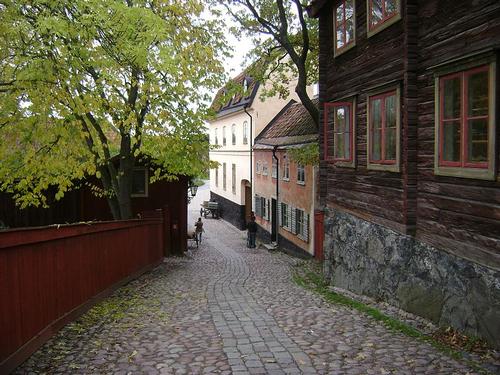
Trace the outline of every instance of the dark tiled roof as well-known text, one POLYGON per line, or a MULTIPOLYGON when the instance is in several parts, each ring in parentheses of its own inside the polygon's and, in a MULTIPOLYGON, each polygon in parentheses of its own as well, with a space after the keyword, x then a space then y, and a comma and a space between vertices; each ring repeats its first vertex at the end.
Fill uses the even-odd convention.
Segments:
MULTIPOLYGON (((312 142, 318 139, 318 130, 312 118, 303 105, 291 100, 271 121, 256 139, 255 144, 274 145, 287 145, 312 142)), ((317 107, 318 100, 312 100, 317 107)))
POLYGON ((232 79, 222 88, 217 92, 211 105, 211 108, 215 111, 217 116, 221 116, 239 110, 244 107, 250 107, 258 89, 259 83, 249 76, 246 71, 244 71, 232 79), (237 93, 231 98, 223 103, 224 97, 230 90, 234 90, 235 86, 244 87, 245 82, 247 86, 246 97, 245 94, 237 93))

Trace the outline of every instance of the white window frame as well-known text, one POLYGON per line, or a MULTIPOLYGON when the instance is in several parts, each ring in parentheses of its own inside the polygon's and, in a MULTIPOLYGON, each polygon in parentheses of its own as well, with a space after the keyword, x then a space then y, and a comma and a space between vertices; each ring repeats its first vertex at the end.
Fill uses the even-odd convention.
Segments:
POLYGON ((285 155, 283 159, 283 175, 282 180, 287 181, 291 180, 290 179, 290 163, 287 156, 285 155))
POLYGON ((305 166, 300 164, 297 164, 297 184, 304 185, 306 180, 305 166))
POLYGON ((232 192, 235 196, 236 192, 236 164, 233 163, 232 166, 232 192))
POLYGON ((227 169, 225 161, 223 164, 223 190, 226 191, 227 183, 226 185, 227 179, 226 181, 227 175, 227 169))
POLYGON ((243 123, 243 144, 248 144, 248 123, 249 122, 245 121, 243 123))

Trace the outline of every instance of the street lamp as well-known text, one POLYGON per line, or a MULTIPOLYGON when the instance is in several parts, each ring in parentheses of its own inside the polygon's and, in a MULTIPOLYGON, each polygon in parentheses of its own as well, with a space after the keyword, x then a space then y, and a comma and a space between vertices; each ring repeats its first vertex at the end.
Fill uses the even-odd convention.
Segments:
POLYGON ((198 186, 194 184, 191 183, 188 187, 190 191, 192 197, 194 197, 196 195, 198 188, 198 186))

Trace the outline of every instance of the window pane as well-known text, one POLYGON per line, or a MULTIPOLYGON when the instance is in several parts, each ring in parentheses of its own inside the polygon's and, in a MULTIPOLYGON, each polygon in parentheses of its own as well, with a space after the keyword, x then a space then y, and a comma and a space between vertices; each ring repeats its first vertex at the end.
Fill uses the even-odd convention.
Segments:
POLYGON ((468 138, 467 142, 468 156, 468 161, 475 162, 484 162, 488 161, 488 119, 479 119, 477 120, 472 120, 468 121, 468 138))
POLYGON ((354 41, 354 23, 352 18, 350 19, 346 19, 346 25, 345 23, 346 33, 346 37, 345 44, 348 44, 354 41))
POLYGON ((346 109, 345 107, 337 107, 335 110, 335 114, 334 131, 337 133, 343 132, 345 131, 346 109))
POLYGON ((396 128, 387 128, 385 132, 385 159, 388 160, 395 160, 396 158, 396 128))
POLYGON ((336 146, 335 149, 335 153, 334 157, 336 158, 343 159, 345 154, 345 149, 344 134, 342 133, 338 133, 340 134, 335 134, 335 142, 336 146))
POLYGON ((457 162, 460 161, 460 121, 454 121, 452 122, 448 122, 443 124, 444 127, 443 132, 443 157, 442 155, 444 161, 453 161, 457 162))
POLYGON ((354 7, 353 0, 346 0, 345 5, 345 18, 348 19, 353 18, 354 14, 354 7))
POLYGON ((469 76, 468 77, 468 117, 480 116, 484 116, 488 115, 488 74, 487 70, 482 72, 478 72, 469 76))
POLYGON ((345 149, 344 158, 346 159, 350 159, 350 152, 351 154, 350 148, 351 150, 350 134, 351 133, 347 132, 345 133, 344 134, 344 141, 345 149))
POLYGON ((380 160, 381 158, 381 131, 379 130, 374 130, 372 133, 372 152, 371 159, 374 160, 380 160))
POLYGON ((135 195, 145 195, 146 193, 146 170, 144 169, 137 169, 132 171, 132 191, 131 193, 135 195))
POLYGON ((395 128, 396 126, 396 99, 395 95, 391 95, 393 96, 386 97, 385 100, 385 110, 386 122, 385 126, 388 128, 395 128))
POLYGON ((381 99, 370 100, 370 125, 371 129, 380 129, 381 127, 381 99))
POLYGON ((371 8, 370 23, 371 25, 375 25, 379 23, 382 19, 382 0, 369 0, 371 3, 371 8))
POLYGON ((342 24, 337 26, 336 35, 336 48, 338 49, 345 45, 344 38, 344 25, 342 24))
POLYGON ((385 0, 385 10, 386 16, 390 16, 396 13, 397 11, 397 0, 385 0))
POLYGON ((454 119, 460 117, 461 99, 461 81, 459 77, 457 77, 452 79, 448 79, 444 81, 443 93, 444 97, 444 119, 454 119))
POLYGON ((339 3, 341 4, 336 8, 336 20, 337 24, 338 24, 342 23, 343 19, 343 3, 339 3))

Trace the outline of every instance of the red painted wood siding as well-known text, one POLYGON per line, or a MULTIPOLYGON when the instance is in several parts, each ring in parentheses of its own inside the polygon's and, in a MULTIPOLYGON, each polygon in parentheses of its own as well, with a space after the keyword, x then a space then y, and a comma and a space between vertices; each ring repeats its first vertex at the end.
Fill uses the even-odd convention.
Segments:
POLYGON ((70 312, 113 285, 146 267, 160 262, 163 256, 164 244, 163 220, 160 210, 157 215, 146 219, 125 221, 95 223, 91 225, 78 225, 30 228, 0 232, 0 373, 8 372, 7 366, 13 367, 10 357, 45 329, 70 312))

